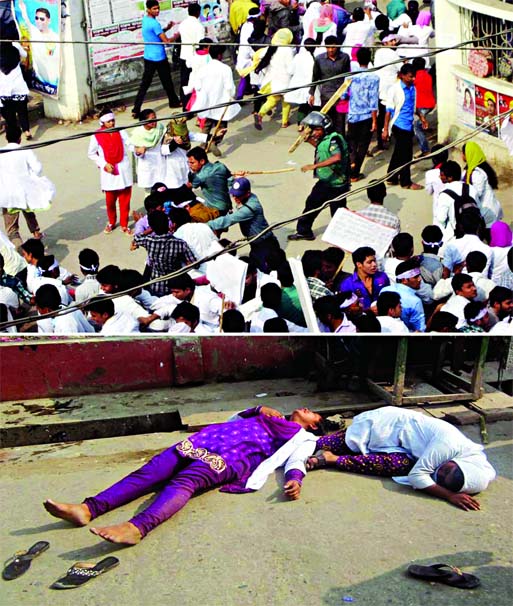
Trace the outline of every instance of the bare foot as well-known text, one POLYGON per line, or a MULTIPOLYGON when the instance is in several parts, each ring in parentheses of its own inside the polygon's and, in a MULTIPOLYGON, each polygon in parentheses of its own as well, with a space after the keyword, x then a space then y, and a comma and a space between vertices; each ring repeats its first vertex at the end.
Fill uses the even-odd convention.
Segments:
POLYGON ((54 502, 53 500, 49 499, 43 503, 46 510, 53 516, 67 521, 77 526, 85 526, 90 522, 91 518, 90 510, 86 504, 70 504, 54 502))
POLYGON ((94 534, 110 542, 114 543, 132 545, 139 543, 142 539, 141 533, 136 526, 129 522, 126 522, 116 525, 98 528, 91 528, 90 531, 94 534))

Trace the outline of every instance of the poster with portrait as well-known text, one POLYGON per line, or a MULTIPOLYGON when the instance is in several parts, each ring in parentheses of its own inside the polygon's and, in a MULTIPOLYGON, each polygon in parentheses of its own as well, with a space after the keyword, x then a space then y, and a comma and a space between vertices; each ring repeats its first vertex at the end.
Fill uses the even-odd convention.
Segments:
POLYGON ((474 84, 466 80, 460 78, 456 78, 457 104, 457 114, 459 122, 472 128, 475 128, 475 88, 474 84))
POLYGON ((498 121, 495 119, 498 114, 498 106, 497 93, 483 87, 476 85, 475 88, 476 125, 477 126, 485 126, 484 132, 494 137, 498 137, 498 121))
POLYGON ((30 80, 30 88, 56 98, 58 93, 61 65, 61 5, 60 0, 15 0, 14 4, 16 20, 22 44, 28 50, 28 72, 30 80))
POLYGON ((201 11, 200 16, 200 21, 205 27, 207 36, 219 42, 225 42, 231 40, 230 27, 228 21, 228 5, 226 0, 214 0, 208 1, 200 2, 201 11))
MULTIPOLYGON (((499 127, 499 136, 505 144, 511 156, 513 156, 513 113, 509 116, 501 119, 499 127)), ((503 114, 508 111, 513 109, 513 97, 499 93, 498 96, 498 108, 499 114, 503 114)))

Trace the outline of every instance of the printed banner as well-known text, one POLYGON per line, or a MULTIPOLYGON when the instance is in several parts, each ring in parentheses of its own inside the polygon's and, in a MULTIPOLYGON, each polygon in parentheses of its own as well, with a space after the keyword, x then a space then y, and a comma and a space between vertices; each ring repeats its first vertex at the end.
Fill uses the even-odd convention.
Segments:
POLYGON ((498 121, 493 119, 497 117, 498 113, 497 93, 483 87, 476 85, 475 88, 476 125, 479 126, 485 126, 485 132, 494 137, 498 137, 498 121))
POLYGON ((60 0, 15 0, 14 4, 16 21, 18 26, 21 42, 28 52, 27 70, 30 81, 30 88, 40 92, 54 97, 58 96, 61 62, 61 5, 60 0))
POLYGON ((473 83, 456 77, 457 105, 457 112, 458 120, 465 125, 474 128, 476 124, 475 113, 475 88, 473 83))

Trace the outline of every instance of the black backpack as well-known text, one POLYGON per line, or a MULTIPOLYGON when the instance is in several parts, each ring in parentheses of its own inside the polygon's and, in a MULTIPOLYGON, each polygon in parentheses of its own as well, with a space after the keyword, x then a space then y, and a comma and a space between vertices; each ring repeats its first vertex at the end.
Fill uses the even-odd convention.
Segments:
POLYGON ((471 208, 475 208, 479 211, 478 205, 472 196, 470 196, 469 190, 469 186, 467 183, 463 183, 462 191, 461 195, 459 195, 451 189, 446 189, 441 192, 446 194, 450 196, 454 201, 454 206, 456 222, 457 222, 463 213, 467 210, 471 208))

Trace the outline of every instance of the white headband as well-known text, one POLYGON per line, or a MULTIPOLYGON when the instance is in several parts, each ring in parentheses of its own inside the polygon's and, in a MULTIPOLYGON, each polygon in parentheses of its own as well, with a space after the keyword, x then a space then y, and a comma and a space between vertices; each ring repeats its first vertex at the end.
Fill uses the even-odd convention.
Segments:
POLYGON ((99 267, 98 265, 93 265, 90 267, 89 267, 79 264, 79 265, 81 269, 86 271, 97 272, 99 267))
POLYGON ((404 272, 398 275, 396 275, 396 279, 406 279, 411 278, 417 276, 421 273, 419 268, 414 268, 412 269, 404 272))
POLYGON ((50 271, 59 267, 59 265, 57 261, 55 260, 53 264, 45 270, 43 271, 50 271))
POLYGON ((345 309, 349 307, 353 304, 358 301, 358 297, 354 292, 350 298, 345 300, 339 307, 341 309, 345 309))
POLYGON ((484 317, 488 312, 486 307, 483 307, 477 315, 476 317, 470 319, 469 322, 476 322, 484 317))
POLYGON ((115 120, 115 116, 114 113, 110 112, 100 117, 99 120, 100 124, 104 124, 106 122, 113 120, 115 120))
POLYGON ((184 208, 192 202, 192 200, 189 200, 184 202, 178 203, 171 202, 171 206, 175 208, 184 208))
POLYGON ((422 242, 425 246, 432 247, 438 246, 438 247, 442 246, 443 242, 443 240, 442 240, 438 242, 429 242, 422 240, 422 242))

